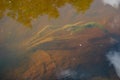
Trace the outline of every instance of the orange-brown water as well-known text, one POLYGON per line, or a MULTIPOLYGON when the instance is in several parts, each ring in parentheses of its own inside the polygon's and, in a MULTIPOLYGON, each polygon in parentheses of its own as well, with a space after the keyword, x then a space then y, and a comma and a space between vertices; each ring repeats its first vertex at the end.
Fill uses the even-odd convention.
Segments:
MULTIPOLYGON (((120 8, 109 4, 105 4, 102 0, 33 0, 35 1, 29 0, 0 0, 0 75, 0 80, 62 80, 66 75, 68 71, 70 75, 75 74, 75 78, 72 76, 74 80, 120 80, 117 76, 113 67, 109 66, 109 62, 106 61, 105 55, 109 48, 117 42, 117 40, 113 38, 113 34, 119 36, 120 24, 120 8)), ((68 76, 68 79, 63 80, 71 80, 68 76)))

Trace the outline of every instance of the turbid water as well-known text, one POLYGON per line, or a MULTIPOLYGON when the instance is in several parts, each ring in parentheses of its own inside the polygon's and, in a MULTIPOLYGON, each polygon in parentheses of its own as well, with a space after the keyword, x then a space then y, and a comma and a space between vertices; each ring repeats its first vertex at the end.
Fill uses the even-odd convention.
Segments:
POLYGON ((120 72, 120 66, 119 56, 120 52, 119 48, 120 40, 120 9, 119 4, 120 6, 120 0, 0 0, 0 80, 119 80, 120 72))

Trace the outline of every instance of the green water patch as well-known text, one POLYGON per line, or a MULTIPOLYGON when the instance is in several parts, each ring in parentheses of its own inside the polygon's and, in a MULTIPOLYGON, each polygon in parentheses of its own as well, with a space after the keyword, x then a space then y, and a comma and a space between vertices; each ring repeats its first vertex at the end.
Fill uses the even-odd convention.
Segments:
POLYGON ((87 29, 91 28, 89 29, 94 28, 98 28, 103 31, 103 32, 108 33, 108 32, 103 25, 100 24, 95 22, 90 22, 85 24, 78 26, 80 25, 76 26, 72 26, 71 29, 71 31, 75 33, 78 32, 85 30, 86 29, 87 29))

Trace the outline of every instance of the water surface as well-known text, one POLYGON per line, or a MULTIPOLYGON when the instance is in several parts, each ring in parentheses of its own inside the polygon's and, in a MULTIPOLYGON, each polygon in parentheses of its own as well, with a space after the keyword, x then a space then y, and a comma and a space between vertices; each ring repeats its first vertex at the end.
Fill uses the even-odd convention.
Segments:
POLYGON ((110 0, 112 1, 106 0, 33 0, 0 0, 0 79, 3 80, 61 80, 115 80, 119 80, 118 76, 114 68, 107 59, 106 55, 111 48, 115 45, 119 43, 119 38, 120 32, 119 34, 120 26, 120 8, 119 6, 120 0, 110 0))

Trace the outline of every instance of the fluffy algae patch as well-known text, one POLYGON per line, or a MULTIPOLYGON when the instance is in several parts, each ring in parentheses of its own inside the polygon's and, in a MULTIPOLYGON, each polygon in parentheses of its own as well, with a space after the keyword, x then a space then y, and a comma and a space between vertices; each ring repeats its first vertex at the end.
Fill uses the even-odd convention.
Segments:
POLYGON ((45 43, 58 40, 62 40, 69 39, 70 40, 72 36, 72 34, 80 34, 80 32, 87 30, 85 29, 90 29, 97 28, 101 30, 102 31, 107 34, 108 33, 109 33, 105 28, 104 26, 100 24, 95 22, 82 23, 78 22, 80 23, 72 24, 68 24, 60 27, 54 26, 47 26, 42 29, 43 30, 38 31, 38 33, 33 36, 30 40, 30 41, 27 42, 28 46, 30 49, 34 47, 36 47, 42 44, 43 43, 45 43))

